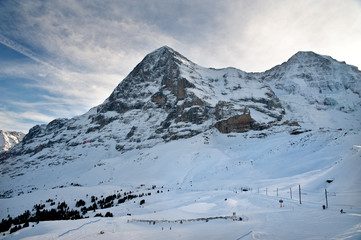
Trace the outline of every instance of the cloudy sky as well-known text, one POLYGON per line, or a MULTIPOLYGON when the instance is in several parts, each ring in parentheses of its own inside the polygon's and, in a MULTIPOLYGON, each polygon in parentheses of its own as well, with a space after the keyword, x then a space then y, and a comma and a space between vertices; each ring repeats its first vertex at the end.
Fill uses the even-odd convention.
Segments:
POLYGON ((219 68, 232 66, 248 72, 264 71, 285 61, 298 51, 309 50, 320 54, 329 55, 336 59, 361 68, 361 0, 221 0, 98 0, 91 1, 81 0, 59 0, 45 1, 0 0, 0 130, 17 130, 26 132, 36 124, 46 123, 56 118, 76 116, 103 102, 117 85, 143 58, 148 53, 164 45, 169 46, 201 66, 219 68))

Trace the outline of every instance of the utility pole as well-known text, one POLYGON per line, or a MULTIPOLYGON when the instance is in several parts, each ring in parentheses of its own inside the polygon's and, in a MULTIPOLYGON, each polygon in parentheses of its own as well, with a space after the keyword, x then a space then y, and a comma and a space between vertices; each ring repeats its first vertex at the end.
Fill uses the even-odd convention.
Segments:
POLYGON ((290 197, 292 200, 292 188, 290 188, 290 197))
POLYGON ((301 199, 301 188, 299 184, 299 200, 300 204, 302 204, 301 199))
POLYGON ((328 204, 327 193, 327 189, 325 189, 325 196, 326 204, 326 208, 328 208, 328 204))

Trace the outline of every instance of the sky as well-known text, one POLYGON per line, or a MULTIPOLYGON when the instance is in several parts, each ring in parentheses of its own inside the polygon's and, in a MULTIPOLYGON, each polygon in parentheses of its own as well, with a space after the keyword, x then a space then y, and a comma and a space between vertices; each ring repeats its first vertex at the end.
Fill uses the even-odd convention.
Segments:
POLYGON ((167 45, 197 64, 205 67, 222 68, 231 66, 247 72, 262 72, 286 61, 298 51, 313 51, 319 54, 328 55, 336 59, 361 68, 361 0, 305 0, 301 1, 287 0, 144 0, 62 0, 42 1, 0 0, 0 130, 27 132, 37 124, 45 124, 56 118, 69 118, 85 113, 91 108, 102 103, 116 87, 147 54, 162 46, 167 45))

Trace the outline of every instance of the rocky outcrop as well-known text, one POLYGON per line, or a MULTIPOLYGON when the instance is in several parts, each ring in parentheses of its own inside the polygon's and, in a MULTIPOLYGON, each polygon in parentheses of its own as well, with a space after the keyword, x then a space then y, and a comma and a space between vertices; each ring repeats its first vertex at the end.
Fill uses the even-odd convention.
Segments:
POLYGON ((249 114, 243 114, 228 118, 227 120, 223 120, 216 123, 215 126, 221 133, 242 132, 246 132, 252 129, 252 125, 255 121, 253 120, 249 114))
POLYGON ((253 129, 255 130, 258 129, 254 127, 255 120, 251 118, 250 110, 246 107, 245 106, 243 113, 243 114, 238 115, 228 118, 228 119, 217 122, 214 127, 218 129, 221 133, 225 133, 238 132, 238 133, 242 132, 246 132, 253 129))
POLYGON ((160 106, 164 106, 167 101, 167 99, 165 95, 161 92, 158 92, 154 94, 154 96, 153 94, 151 98, 152 102, 154 102, 158 104, 160 106))

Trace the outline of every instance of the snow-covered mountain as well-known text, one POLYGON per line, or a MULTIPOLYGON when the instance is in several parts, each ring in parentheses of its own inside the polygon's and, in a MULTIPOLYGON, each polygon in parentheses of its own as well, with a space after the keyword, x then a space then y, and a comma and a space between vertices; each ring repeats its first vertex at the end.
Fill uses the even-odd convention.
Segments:
POLYGON ((337 61, 327 56, 323 56, 310 52, 300 52, 291 57, 288 61, 263 73, 247 73, 234 68, 218 69, 200 67, 166 45, 147 55, 117 87, 102 104, 93 108, 83 115, 68 119, 56 119, 47 125, 38 125, 32 128, 20 144, 0 156, 1 166, 10 176, 25 174, 31 166, 44 167, 55 166, 77 161, 85 161, 90 157, 98 159, 116 157, 126 152, 136 149, 150 148, 160 143, 183 138, 189 138, 215 128, 222 133, 245 132, 250 130, 275 129, 280 126, 287 125, 290 132, 322 128, 359 128, 360 124, 361 86, 361 73, 357 68, 337 61))
POLYGON ((6 151, 12 147, 17 144, 22 140, 25 135, 25 134, 21 132, 9 131, 8 132, 6 131, 0 130, 0 152, 2 152, 6 151))
POLYGON ((360 129, 361 73, 357 68, 335 60, 327 56, 323 56, 310 52, 298 52, 286 62, 263 73, 247 73, 234 68, 216 69, 200 67, 166 45, 147 55, 117 87, 102 104, 93 108, 83 115, 68 119, 56 119, 47 125, 38 125, 32 128, 20 144, 0 155, 0 159, 3 172, 10 176, 26 174, 29 168, 37 167, 41 169, 74 162, 86 162, 88 158, 99 159, 117 157, 127 152, 138 149, 151 148, 160 143, 191 137, 213 130, 223 133, 255 131, 262 135, 261 130, 268 129, 276 131, 287 125, 287 131, 296 133, 311 129, 327 128, 338 129, 360 129))
POLYGON ((357 67, 348 65, 344 62, 339 62, 328 56, 319 55, 312 52, 298 52, 286 62, 260 74, 261 79, 269 84, 278 97, 282 100, 282 104, 288 113, 292 112, 294 118, 303 122, 303 126, 314 126, 315 124, 319 127, 331 127, 335 128, 339 127, 358 128, 359 122, 352 119, 358 119, 360 115, 359 111, 360 107, 361 86, 360 82, 361 74, 357 67))
MULTIPOLYGON (((99 197, 122 191, 131 191, 141 195, 147 190, 154 190, 146 201, 146 207, 131 202, 110 208, 116 217, 111 224, 118 226, 119 231, 113 229, 114 239, 124 238, 131 235, 137 238, 146 238, 139 232, 146 231, 153 238, 160 239, 175 238, 188 231, 195 233, 196 225, 189 229, 185 226, 175 235, 163 235, 152 230, 127 221, 132 220, 127 214, 131 213, 139 219, 173 219, 189 219, 225 215, 230 212, 246 212, 246 218, 251 220, 245 225, 222 224, 202 233, 225 232, 222 238, 240 239, 285 239, 289 235, 282 230, 289 228, 295 239, 306 239, 322 232, 319 238, 360 238, 361 189, 359 185, 361 181, 361 141, 361 72, 355 67, 312 52, 299 52, 282 64, 262 73, 248 73, 234 68, 216 69, 200 67, 169 47, 162 47, 147 55, 115 89, 106 100, 83 115, 68 119, 56 119, 48 124, 33 127, 19 144, 0 155, 0 203, 3 207, 0 211, 0 217, 20 214, 34 205, 51 198, 57 201, 65 201, 75 208, 74 199, 85 199, 87 205, 94 203, 88 197, 92 195, 99 197), (326 189, 331 192, 330 206, 337 214, 340 208, 346 208, 354 214, 337 220, 334 213, 320 213, 326 189), (302 205, 291 195, 301 187, 304 192, 302 205), (287 200, 285 213, 279 212, 279 197, 287 200), (295 222, 317 224, 320 228, 300 227, 295 222), (272 221, 263 221, 264 213, 272 221), (245 191, 252 195, 240 195, 245 191), (154 195, 164 191, 164 195, 154 195), (242 236, 237 229, 244 231, 242 236)), ((35 232, 24 230, 17 238, 42 234, 44 239, 67 235, 68 224, 61 223, 63 234, 50 224, 37 228, 35 232)), ((99 223, 95 220, 88 223, 107 229, 111 221, 99 223)), ((78 231, 77 235, 69 234, 69 238, 78 238, 87 232, 78 231)), ((90 217, 100 212, 106 214, 104 209, 84 215, 90 217)), ((192 235, 182 239, 198 239, 192 235)), ((92 239, 98 236, 86 236, 92 239)))
POLYGON ((222 132, 243 132, 252 129, 263 129, 281 121, 285 112, 277 97, 269 86, 252 75, 233 68, 221 69, 208 69, 198 66, 168 47, 163 47, 146 56, 134 69, 116 88, 110 96, 103 104, 93 108, 85 114, 71 119, 57 119, 46 125, 36 126, 31 129, 20 145, 0 157, 4 165, 8 158, 14 158, 11 162, 20 162, 25 160, 33 165, 41 163, 43 159, 51 159, 52 164, 61 164, 81 158, 86 159, 89 155, 102 157, 105 151, 110 158, 130 150, 153 147, 157 143, 183 138, 189 138, 215 127, 222 132))
POLYGON ((219 69, 207 69, 197 65, 168 47, 162 47, 146 56, 118 86, 104 103, 91 109, 87 114, 69 119, 57 119, 46 125, 36 126, 31 129, 22 143, 6 154, 0 155, 0 160, 19 157, 33 160, 33 164, 37 164, 42 158, 51 159, 58 164, 106 151, 109 157, 134 149, 151 147, 160 142, 192 137, 214 127, 224 133, 264 129, 284 122, 303 127, 312 126, 319 121, 311 119, 320 116, 332 125, 336 124, 333 117, 334 111, 343 118, 348 118, 349 113, 357 115, 360 104, 360 83, 361 73, 354 67, 336 61, 328 57, 309 52, 300 52, 281 65, 263 73, 247 73, 233 68, 219 69))

